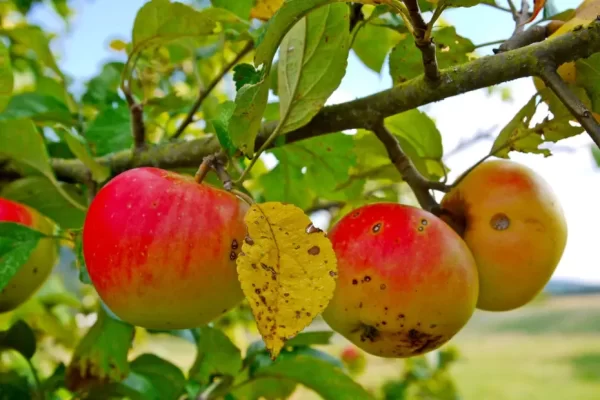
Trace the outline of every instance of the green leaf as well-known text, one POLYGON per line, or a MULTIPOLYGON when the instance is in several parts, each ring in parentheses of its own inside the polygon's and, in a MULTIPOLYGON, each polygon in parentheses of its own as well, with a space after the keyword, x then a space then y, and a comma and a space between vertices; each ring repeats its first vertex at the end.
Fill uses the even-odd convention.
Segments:
POLYGON ((51 69, 62 79, 63 75, 57 64, 49 45, 49 40, 43 30, 36 26, 22 25, 4 32, 16 43, 18 43, 34 52, 41 63, 51 69))
POLYGON ((232 390, 232 393, 236 399, 253 400, 274 400, 289 399, 297 387, 297 382, 274 378, 256 378, 251 381, 237 387, 232 390))
POLYGON ((228 10, 232 12, 241 18, 248 20, 250 17, 250 13, 252 8, 254 4, 254 0, 237 0, 233 1, 229 0, 210 0, 214 7, 220 7, 228 10))
POLYGON ((529 128, 529 124, 537 106, 536 102, 537 94, 529 100, 513 118, 501 131, 492 146, 490 154, 502 158, 508 158, 509 151, 516 151, 530 153, 542 154, 546 156, 550 156, 550 151, 546 149, 540 149, 539 147, 543 142, 542 136, 529 128))
POLYGON ((0 350, 15 350, 28 359, 32 358, 36 351, 36 339, 34 333, 27 323, 21 320, 17 320, 7 331, 0 331, 0 350))
POLYGON ((331 343, 331 339, 335 333, 331 331, 309 331, 307 332, 302 332, 286 342, 286 347, 318 345, 327 345, 331 343))
POLYGON ((242 363, 241 352, 221 330, 207 326, 197 329, 197 353, 195 361, 189 372, 190 378, 202 384, 209 384, 211 378, 214 374, 229 376, 236 376, 240 371, 242 367, 242 363))
POLYGON ((243 85, 237 93, 235 101, 236 106, 229 122, 228 129, 234 146, 239 149, 247 156, 253 157, 256 138, 261 125, 262 117, 267 103, 269 90, 269 85, 265 84, 264 75, 259 83, 243 85))
POLYGON ((14 80, 11 61, 9 51, 4 42, 0 42, 0 112, 2 112, 10 100, 13 90, 14 80))
POLYGON ((443 2, 449 7, 455 7, 453 8, 463 7, 467 8, 475 6, 482 3, 486 3, 488 1, 482 0, 440 0, 440 3, 443 2))
POLYGON ((291 203, 301 208, 305 209, 311 206, 314 200, 315 195, 310 188, 303 185, 304 176, 302 173, 302 167, 291 163, 285 146, 279 153, 278 157, 279 163, 271 170, 258 178, 259 183, 263 189, 264 201, 275 201, 287 203, 291 203))
POLYGON ((74 112, 77 108, 74 101, 63 84, 55 79, 44 76, 38 76, 36 79, 36 91, 38 94, 52 97, 56 99, 60 102, 67 106, 70 112, 74 112))
MULTIPOLYGON (((14 181, 5 186, 0 193, 0 196, 29 206, 35 209, 55 222, 63 229, 77 229, 82 227, 85 219, 85 211, 75 207, 59 193, 53 183, 46 178, 41 176, 29 176, 14 181)), ((79 203, 84 204, 85 200, 73 185, 60 182, 57 184, 72 198, 79 203)))
POLYGON ((339 368, 332 365, 326 361, 303 354, 299 354, 292 357, 288 357, 282 358, 270 365, 259 369, 254 375, 256 377, 267 377, 293 381, 301 384, 312 390, 325 400, 358 400, 365 399, 374 400, 374 397, 339 368))
POLYGON ((600 114, 600 53, 597 53, 585 59, 576 60, 576 83, 585 89, 587 95, 591 101, 593 111, 600 114))
POLYGON ((101 307, 98 311, 96 321, 77 345, 75 349, 70 363, 67 368, 65 380, 69 389, 73 391, 83 389, 91 385, 100 383, 104 384, 120 382, 128 376, 130 369, 127 356, 132 344, 135 330, 133 326, 110 317, 101 307))
MULTIPOLYGON (((433 38, 437 49, 436 56, 439 68, 443 69, 464 63, 470 60, 468 54, 475 50, 474 44, 468 39, 457 34, 455 27, 449 26, 439 29, 433 33, 433 38)), ((390 55, 390 73, 393 80, 394 84, 398 84, 423 74, 423 64, 421 52, 416 46, 412 36, 408 35, 395 46, 390 55)))
POLYGON ((121 75, 125 64, 120 62, 111 62, 103 65, 101 72, 95 77, 91 79, 87 82, 87 89, 81 100, 85 103, 97 105, 105 104, 109 104, 122 101, 117 93, 121 80, 121 75))
POLYGON ((345 74, 350 43, 349 18, 350 9, 347 4, 333 4, 318 8, 295 24, 282 41, 278 69, 278 82, 280 102, 280 112, 283 125, 280 133, 285 133, 305 125, 315 116, 338 86, 345 74))
POLYGON ((130 368, 133 373, 143 376, 149 380, 158 394, 158 399, 170 399, 177 400, 184 391, 186 379, 183 373, 178 367, 167 361, 153 354, 142 354, 130 363, 130 368))
POLYGON ((0 290, 4 289, 19 270, 27 261, 37 245, 40 239, 45 237, 46 235, 38 231, 17 223, 9 222, 0 222, 0 290))
POLYGON ((93 153, 97 156, 101 156, 129 148, 133 145, 133 139, 131 133, 131 120, 129 110, 125 107, 114 108, 107 108, 101 112, 89 126, 85 134, 87 140, 93 153))
POLYGON ((219 141, 222 147, 230 157, 236 152, 236 147, 234 146, 227 129, 228 123, 232 115, 235 108, 235 103, 228 101, 219 105, 217 109, 217 118, 210 120, 210 122, 213 126, 216 133, 219 141))
POLYGON ((591 148, 592 156, 595 161, 597 166, 600 167, 600 149, 597 148, 596 145, 592 145, 591 148))
POLYGON ((71 126, 75 123, 75 121, 66 105, 55 97, 31 92, 27 92, 12 96, 8 104, 2 113, 0 113, 0 121, 29 118, 39 122, 56 122, 71 126))
POLYGON ((23 119, 18 120, 0 121, 0 154, 9 157, 16 163, 36 170, 48 179, 65 199, 73 206, 81 210, 86 210, 86 207, 72 198, 59 184, 55 177, 52 169, 50 165, 50 160, 43 140, 32 121, 23 119))
POLYGON ((352 48, 360 60, 369 68, 377 73, 381 72, 385 59, 392 48, 402 39, 402 35, 398 32, 387 27, 379 26, 367 22, 357 33, 352 48))
POLYGON ((75 132, 66 129, 62 129, 57 132, 67 144, 74 155, 81 160, 84 165, 89 169, 92 175, 92 179, 97 182, 101 183, 110 177, 110 169, 107 167, 98 163, 90 153, 86 140, 75 132))
POLYGON ((91 279, 88 272, 83 251, 83 231, 81 230, 76 233, 74 240, 75 242, 75 247, 74 251, 76 256, 74 261, 76 266, 79 271, 79 279, 82 283, 87 284, 92 284, 91 279))
POLYGON ((259 83, 261 79, 262 75, 260 72, 256 71, 252 65, 243 63, 245 64, 237 64, 233 69, 234 73, 233 78, 236 86, 236 90, 239 91, 241 87, 247 84, 252 85, 259 83))
POLYGON ((179 2, 172 3, 168 0, 152 0, 145 4, 138 12, 134 21, 132 33, 132 49, 130 56, 139 52, 148 47, 167 43, 171 41, 183 38, 201 36, 212 34, 217 26, 217 22, 207 10, 198 11, 189 6, 179 2))

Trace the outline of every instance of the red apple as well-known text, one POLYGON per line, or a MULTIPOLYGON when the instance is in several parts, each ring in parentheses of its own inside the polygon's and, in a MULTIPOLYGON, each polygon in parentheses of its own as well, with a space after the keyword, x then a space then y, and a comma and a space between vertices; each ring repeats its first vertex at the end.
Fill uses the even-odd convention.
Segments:
MULTIPOLYGON (((41 239, 27 261, 12 278, 8 284, 0 293, 0 312, 7 312, 16 308, 30 298, 42 285, 46 281, 58 259, 58 246, 54 240, 41 239)), ((56 226, 53 222, 35 210, 23 204, 2 198, 0 198, 0 222, 11 222, 21 224, 49 235, 53 234, 56 226)))
POLYGON ((368 353, 379 357, 398 358, 417 356, 439 348, 463 328, 474 312, 478 296, 478 273, 474 259, 465 242, 441 219, 422 209, 395 203, 379 203, 361 207, 344 216, 328 233, 337 257, 338 277, 335 294, 322 315, 331 328, 368 353))
POLYGON ((248 205, 232 194, 204 183, 199 184, 191 177, 155 168, 136 168, 118 175, 100 190, 90 206, 83 228, 83 251, 90 278, 102 300, 121 319, 131 324, 152 329, 185 329, 203 325, 240 303, 244 297, 236 272, 236 260, 246 233, 244 218, 248 205))

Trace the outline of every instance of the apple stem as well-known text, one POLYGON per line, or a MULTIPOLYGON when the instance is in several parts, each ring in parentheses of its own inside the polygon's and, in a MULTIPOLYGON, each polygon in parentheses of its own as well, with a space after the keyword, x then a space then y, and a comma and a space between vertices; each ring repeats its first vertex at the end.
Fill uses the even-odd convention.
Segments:
POLYGON ((249 205, 251 206, 254 204, 254 200, 248 195, 240 191, 235 189, 231 189, 230 191, 234 194, 240 198, 249 205))
POLYGON ((197 183, 201 184, 206 176, 210 170, 213 156, 208 156, 203 159, 203 160, 196 173, 194 178, 197 183))

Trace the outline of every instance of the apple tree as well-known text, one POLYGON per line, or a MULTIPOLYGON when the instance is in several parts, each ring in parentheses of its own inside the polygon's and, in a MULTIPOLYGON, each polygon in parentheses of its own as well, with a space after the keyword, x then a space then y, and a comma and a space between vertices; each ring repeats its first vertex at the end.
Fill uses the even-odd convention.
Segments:
MULTIPOLYGON (((32 7, 47 6, 68 23, 73 13, 68 1, 12 0, 0 4, 0 348, 0 399, 124 398, 133 399, 291 399, 304 389, 324 399, 458 398, 450 367, 459 354, 448 343, 468 322, 475 308, 506 312, 527 304, 547 283, 560 260, 567 236, 566 221, 550 187, 534 172, 510 160, 511 152, 553 155, 543 144, 586 134, 600 147, 600 0, 585 0, 575 9, 557 10, 551 1, 441 0, 246 0, 146 1, 131 23, 131 38, 109 42, 122 61, 107 61, 78 94, 51 50, 53 36, 28 20, 32 7), (422 106, 521 78, 533 79, 537 92, 498 133, 489 151, 451 183, 440 131, 422 106), (514 33, 495 44, 493 55, 478 55, 478 45, 444 20, 444 11, 490 6, 514 18, 514 33), (392 84, 387 90, 335 105, 326 104, 345 78, 350 54, 357 56, 365 70, 381 73, 386 62, 392 84), (360 375, 368 372, 366 356, 404 359, 403 375, 375 387, 361 383, 360 375), (327 215, 325 226, 316 227, 314 214, 327 215)), ((600 165, 600 149, 591 150, 600 165)))

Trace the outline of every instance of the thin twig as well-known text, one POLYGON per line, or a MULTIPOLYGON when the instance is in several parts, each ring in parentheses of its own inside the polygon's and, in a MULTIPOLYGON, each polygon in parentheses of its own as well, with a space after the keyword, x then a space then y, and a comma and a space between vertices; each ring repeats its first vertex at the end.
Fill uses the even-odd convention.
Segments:
MULTIPOLYGON (((404 152, 398 140, 385 126, 382 119, 379 123, 372 127, 373 131, 385 147, 390 159, 407 184, 411 187, 419 203, 423 209, 435 213, 439 210, 439 205, 429 192, 434 186, 441 189, 439 183, 431 182, 424 178, 419 172, 408 156, 404 152)), ((447 191, 447 189, 444 184, 444 191, 447 191)))
POLYGON ((488 130, 476 133, 475 135, 469 138, 462 140, 451 150, 444 155, 445 159, 453 156, 478 142, 485 140, 493 139, 494 135, 491 133, 496 129, 495 125, 494 127, 488 130))
POLYGON ((128 87, 126 92, 124 92, 126 100, 128 104, 130 110, 131 118, 131 129, 134 140, 134 148, 136 152, 145 149, 145 127, 143 119, 143 108, 142 104, 136 102, 128 87))
POLYGON ((600 149, 600 126, 595 119, 593 114, 571 90, 566 83, 557 72, 556 67, 553 63, 547 62, 545 67, 540 72, 540 77, 561 101, 587 132, 600 149))
POLYGON ((516 24, 513 36, 522 32, 523 32, 525 26, 530 16, 528 11, 529 9, 529 4, 528 0, 522 0, 521 5, 521 9, 515 21, 516 24))
POLYGON ((527 46, 534 43, 540 42, 546 39, 546 37, 549 35, 545 26, 533 26, 528 29, 512 36, 499 46, 499 48, 494 50, 495 54, 496 53, 513 50, 519 48, 527 46))
MULTIPOLYGON (((421 51, 424 68, 425 77, 432 81, 437 81, 440 77, 440 73, 437 62, 436 55, 436 48, 430 36, 430 28, 421 15, 417 0, 405 0, 404 2, 409 13, 409 16, 413 26, 413 33, 417 48, 421 51)), ((439 11, 438 17, 441 12, 439 11)))
POLYGON ((206 88, 201 88, 198 97, 192 106, 184 120, 173 135, 172 138, 179 138, 184 131, 194 120, 194 116, 204 101, 223 78, 237 63, 254 48, 254 43, 250 40, 246 45, 231 62, 227 64, 219 74, 209 84, 206 88))

